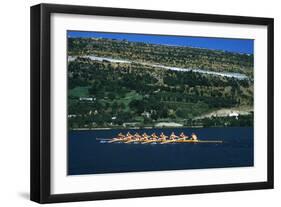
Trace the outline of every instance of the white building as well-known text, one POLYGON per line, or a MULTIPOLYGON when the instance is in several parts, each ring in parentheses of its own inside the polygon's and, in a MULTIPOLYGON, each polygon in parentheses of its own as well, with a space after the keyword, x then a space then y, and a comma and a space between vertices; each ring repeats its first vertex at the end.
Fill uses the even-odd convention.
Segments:
POLYGON ((92 101, 96 100, 96 98, 90 97, 80 97, 79 100, 82 101, 92 101))

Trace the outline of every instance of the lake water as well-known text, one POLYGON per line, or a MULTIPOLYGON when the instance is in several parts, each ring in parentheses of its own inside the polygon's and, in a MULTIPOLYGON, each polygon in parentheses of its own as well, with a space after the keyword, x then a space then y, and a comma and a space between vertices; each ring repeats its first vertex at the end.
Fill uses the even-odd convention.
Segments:
POLYGON ((189 136, 193 131, 197 134, 200 140, 222 140, 223 144, 199 143, 184 143, 180 144, 178 143, 162 145, 160 144, 137 144, 111 143, 102 143, 95 138, 111 138, 116 136, 120 132, 125 133, 129 130, 100 130, 78 131, 70 131, 68 139, 68 175, 107 173, 133 172, 148 171, 172 170, 191 169, 218 168, 233 167, 240 167, 253 166, 254 162, 253 133, 253 128, 241 127, 234 127, 232 128, 221 128, 167 129, 156 129, 130 130, 131 133, 141 133, 145 132, 149 134, 154 132, 159 135, 162 131, 167 135, 173 131, 177 134, 183 132, 189 136))

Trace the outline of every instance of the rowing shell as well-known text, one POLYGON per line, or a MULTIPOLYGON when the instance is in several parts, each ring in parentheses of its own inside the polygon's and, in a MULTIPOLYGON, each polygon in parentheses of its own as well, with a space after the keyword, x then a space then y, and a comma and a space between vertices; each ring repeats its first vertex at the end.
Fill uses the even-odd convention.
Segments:
POLYGON ((134 139, 123 142, 127 144, 131 143, 135 143, 142 142, 142 140, 132 140, 134 139))
POLYGON ((162 142, 164 140, 146 140, 148 141, 143 141, 142 144, 146 144, 153 143, 162 142))
POLYGON ((176 143, 223 143, 223 141, 219 140, 168 140, 166 141, 161 143, 161 144, 176 143))
MULTIPOLYGON (((161 144, 173 143, 177 143, 181 142, 185 140, 185 138, 181 138, 177 139, 168 140, 161 142, 161 144)), ((187 141, 189 141, 188 139, 187 141)))
POLYGON ((223 141, 219 140, 189 140, 182 139, 166 140, 167 141, 161 140, 133 140, 135 139, 128 140, 120 138, 114 138, 112 139, 98 139, 96 140, 101 140, 106 142, 109 143, 113 143, 120 142, 128 144, 131 143, 151 144, 154 143, 166 144, 173 143, 223 143, 223 141))

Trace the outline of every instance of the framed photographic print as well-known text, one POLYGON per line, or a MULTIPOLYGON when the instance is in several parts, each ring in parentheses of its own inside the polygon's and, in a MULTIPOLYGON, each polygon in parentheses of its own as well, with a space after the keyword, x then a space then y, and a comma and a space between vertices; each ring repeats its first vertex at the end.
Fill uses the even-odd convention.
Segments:
POLYGON ((31 7, 31 200, 41 203, 93 200, 186 194, 273 188, 273 19, 269 18, 233 16, 95 7, 44 4, 31 7))

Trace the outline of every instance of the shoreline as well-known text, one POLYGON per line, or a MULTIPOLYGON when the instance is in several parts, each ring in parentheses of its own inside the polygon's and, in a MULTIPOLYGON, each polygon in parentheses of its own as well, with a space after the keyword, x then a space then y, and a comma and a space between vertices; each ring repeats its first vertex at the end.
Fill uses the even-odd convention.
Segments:
POLYGON ((134 130, 151 129, 171 129, 171 128, 175 129, 188 128, 205 128, 202 126, 184 126, 180 127, 142 127, 126 128, 72 128, 68 130, 71 131, 89 131, 106 130, 134 130))
POLYGON ((162 129, 175 129, 192 128, 197 128, 195 129, 204 128, 254 128, 254 126, 226 126, 228 127, 222 126, 211 126, 207 127, 201 126, 186 126, 184 127, 166 127, 162 128, 152 127, 134 128, 76 128, 68 129, 68 131, 91 131, 108 130, 141 130, 150 129, 148 130, 155 129, 155 130, 162 129))

